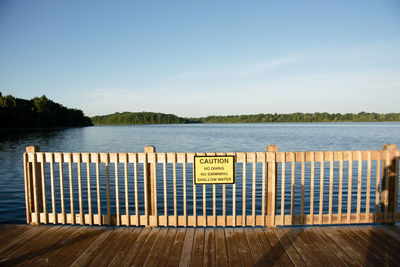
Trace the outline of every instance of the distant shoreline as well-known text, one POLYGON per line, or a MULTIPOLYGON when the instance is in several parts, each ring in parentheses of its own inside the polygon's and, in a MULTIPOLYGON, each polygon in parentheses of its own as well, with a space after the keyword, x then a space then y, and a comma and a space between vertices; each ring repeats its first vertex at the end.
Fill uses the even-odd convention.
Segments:
POLYGON ((218 116, 211 116, 196 118, 190 118, 180 117, 173 114, 169 114, 149 112, 125 112, 106 115, 90 117, 94 125, 137 125, 160 124, 177 124, 200 123, 309 123, 352 122, 400 122, 400 113, 385 113, 385 114, 361 112, 356 114, 350 113, 343 114, 337 113, 318 113, 320 112, 312 113, 268 114, 236 115, 218 116))
MULTIPOLYGON (((59 126, 61 127, 34 127, 22 128, 24 127, 18 128, 0 128, 0 132, 7 132, 24 131, 34 131, 51 130, 60 130, 73 128, 77 128, 92 127, 90 126, 79 126, 63 127, 59 126)), ((92 126, 94 126, 93 124, 92 126)))
POLYGON ((213 123, 209 122, 204 123, 200 122, 196 123, 178 123, 170 124, 166 123, 150 124, 95 124, 92 126, 88 126, 90 127, 103 126, 129 126, 133 125, 138 126, 161 125, 193 125, 214 124, 312 124, 333 123, 400 123, 400 121, 328 121, 326 122, 239 122, 235 123, 227 122, 217 122, 213 123))

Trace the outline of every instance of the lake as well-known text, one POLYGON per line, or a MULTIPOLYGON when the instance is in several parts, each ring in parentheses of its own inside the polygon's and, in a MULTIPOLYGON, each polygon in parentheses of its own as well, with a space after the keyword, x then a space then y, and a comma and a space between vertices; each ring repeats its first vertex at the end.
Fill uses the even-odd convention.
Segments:
POLYGON ((96 126, 92 127, 48 130, 14 131, 0 131, 0 223, 25 223, 25 200, 22 155, 27 145, 40 145, 41 151, 58 152, 142 152, 145 145, 155 145, 157 152, 222 152, 265 151, 268 144, 277 144, 279 151, 310 151, 333 150, 376 150, 381 149, 383 144, 388 143, 400 144, 400 123, 309 123, 295 124, 291 123, 271 124, 201 124, 167 125, 104 126, 96 126))

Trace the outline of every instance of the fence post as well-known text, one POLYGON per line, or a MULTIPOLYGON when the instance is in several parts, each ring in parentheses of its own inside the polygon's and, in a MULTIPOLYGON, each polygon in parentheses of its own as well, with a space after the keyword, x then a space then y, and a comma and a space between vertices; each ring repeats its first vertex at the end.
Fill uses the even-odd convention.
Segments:
MULTIPOLYGON (((276 202, 277 190, 277 173, 278 167, 276 162, 274 167, 271 163, 268 163, 267 168, 267 215, 275 214, 276 210, 276 206, 277 200, 276 202), (273 190, 275 191, 273 195, 273 190), (274 198, 273 200, 273 196, 275 196, 274 198)), ((267 152, 274 152, 274 153, 278 152, 278 146, 273 144, 271 144, 267 146, 267 152)))
MULTIPOLYGON (((146 174, 147 180, 147 186, 146 190, 147 194, 147 200, 149 211, 148 209, 149 215, 155 215, 155 205, 158 203, 154 203, 154 193, 155 195, 154 188, 154 174, 155 176, 154 170, 156 162, 151 162, 153 163, 147 163, 147 176, 146 174)), ((147 153, 155 153, 157 149, 153 146, 149 145, 145 147, 144 148, 144 152, 147 153)))
MULTIPOLYGON (((399 175, 397 166, 398 162, 395 151, 398 150, 398 146, 393 144, 383 144, 382 150, 386 152, 382 158, 383 162, 382 167, 383 165, 382 172, 382 178, 381 183, 382 181, 381 206, 381 213, 387 211, 387 213, 391 213, 395 216, 397 209, 397 201, 395 196, 397 195, 396 188, 397 189, 396 182, 399 175), (387 158, 386 153, 389 153, 389 158, 387 158)), ((394 224, 395 218, 391 217, 393 218, 393 222, 388 224, 394 224)), ((388 220, 385 215, 384 221, 388 220)))
MULTIPOLYGON (((28 184, 27 188, 29 191, 25 193, 28 194, 28 200, 29 210, 36 214, 36 218, 31 220, 30 224, 40 224, 40 212, 43 212, 43 198, 42 193, 41 164, 37 163, 36 154, 34 154, 34 161, 29 163, 27 167, 27 180, 28 184)), ((33 153, 40 152, 40 146, 29 146, 25 148, 27 153, 33 153)))

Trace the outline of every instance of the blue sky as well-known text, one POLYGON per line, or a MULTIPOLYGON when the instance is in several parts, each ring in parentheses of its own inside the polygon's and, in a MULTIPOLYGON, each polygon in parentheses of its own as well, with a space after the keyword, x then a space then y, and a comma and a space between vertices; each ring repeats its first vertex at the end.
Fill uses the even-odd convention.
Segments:
POLYGON ((127 111, 149 111, 169 113, 186 116, 269 113, 316 112, 400 112, 400 0, 299 1, 34 1, 0 0, 0 92, 22 98, 30 98, 43 95, 66 106, 82 109, 88 116, 127 111))

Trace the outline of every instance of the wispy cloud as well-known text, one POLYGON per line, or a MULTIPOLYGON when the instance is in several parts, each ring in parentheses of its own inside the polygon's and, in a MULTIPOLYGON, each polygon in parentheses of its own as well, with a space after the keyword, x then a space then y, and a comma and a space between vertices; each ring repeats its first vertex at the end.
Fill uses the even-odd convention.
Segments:
POLYGON ((201 69, 191 70, 176 74, 155 85, 151 89, 158 91, 171 91, 169 90, 178 91, 192 89, 196 90, 200 89, 207 90, 225 90, 230 90, 234 84, 248 83, 248 79, 251 78, 263 77, 271 71, 294 65, 304 59, 304 56, 296 55, 289 55, 266 60, 261 62, 247 63, 238 62, 230 65, 222 64, 205 69, 201 69))
POLYGON ((243 69, 239 69, 236 74, 244 76, 252 76, 259 75, 268 71, 271 70, 290 65, 297 63, 305 58, 304 56, 296 55, 292 56, 287 56, 274 59, 262 63, 245 66, 243 69))

